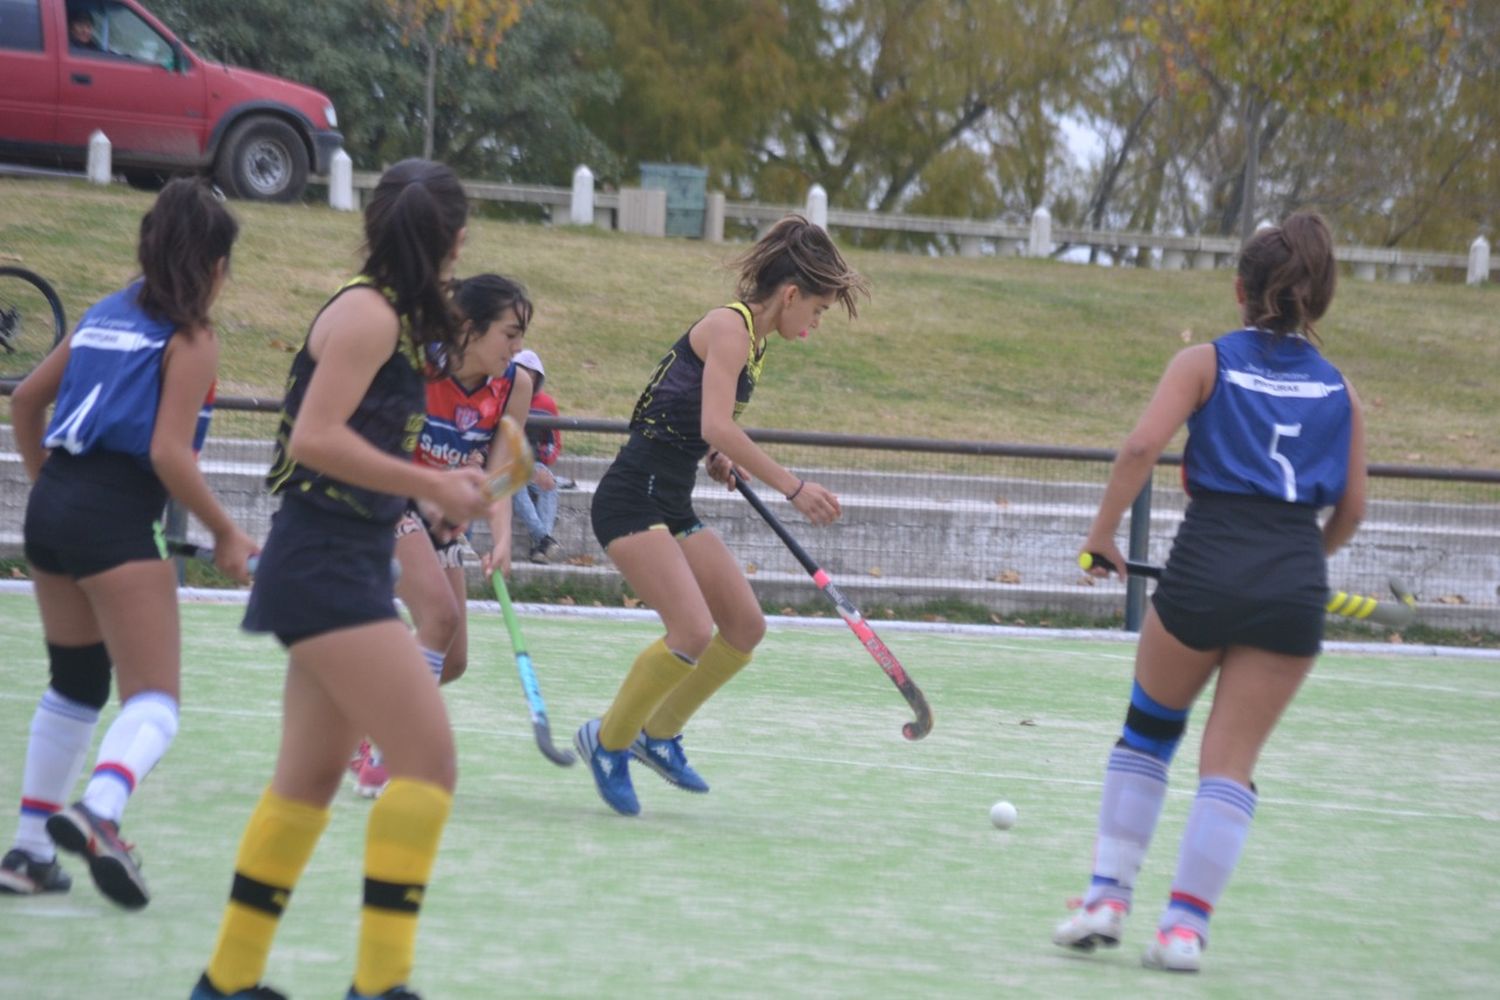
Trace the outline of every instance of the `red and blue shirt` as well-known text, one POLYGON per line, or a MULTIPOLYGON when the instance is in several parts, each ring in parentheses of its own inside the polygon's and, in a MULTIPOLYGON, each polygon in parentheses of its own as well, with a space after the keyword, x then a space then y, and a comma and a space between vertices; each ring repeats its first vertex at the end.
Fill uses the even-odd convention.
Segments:
POLYGON ((445 469, 458 467, 472 460, 471 456, 477 455, 480 465, 488 460, 489 448, 513 388, 514 365, 510 365, 503 376, 486 380, 471 391, 451 376, 428 384, 426 388, 426 416, 413 457, 420 464, 445 469))

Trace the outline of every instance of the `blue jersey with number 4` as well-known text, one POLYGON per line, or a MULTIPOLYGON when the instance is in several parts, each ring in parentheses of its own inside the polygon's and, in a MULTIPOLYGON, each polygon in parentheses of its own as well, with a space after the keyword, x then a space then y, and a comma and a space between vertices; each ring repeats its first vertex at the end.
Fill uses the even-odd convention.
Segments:
MULTIPOLYGON (((149 316, 139 305, 139 281, 98 302, 86 312, 69 340, 69 355, 52 418, 44 438, 44 445, 79 455, 101 450, 129 454, 148 464, 161 390, 164 351, 176 327, 170 322, 149 316)), ((206 400, 195 429, 193 448, 199 450, 206 435, 211 408, 206 400)))
POLYGON ((1214 342, 1217 358, 1217 380, 1209 400, 1188 419, 1189 435, 1184 454, 1184 479, 1189 494, 1205 491, 1245 495, 1260 495, 1293 503, 1321 506, 1335 504, 1343 495, 1347 481, 1352 415, 1348 390, 1340 371, 1323 357, 1309 340, 1299 335, 1278 336, 1256 329, 1243 329, 1226 334, 1214 342))

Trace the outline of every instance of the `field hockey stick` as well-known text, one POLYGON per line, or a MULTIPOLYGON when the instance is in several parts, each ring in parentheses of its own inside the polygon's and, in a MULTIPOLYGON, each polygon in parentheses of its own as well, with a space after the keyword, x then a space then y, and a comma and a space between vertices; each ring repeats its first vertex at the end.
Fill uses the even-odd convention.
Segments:
POLYGON ((915 720, 903 724, 902 733, 906 739, 914 741, 925 737, 933 727, 933 715, 925 697, 895 656, 875 633, 859 610, 834 584, 830 577, 810 556, 736 471, 729 480, 777 535, 833 605, 867 651, 896 686, 915 714, 915 720))
POLYGON ((503 577, 498 570, 491 574, 492 587, 500 606, 513 649, 518 673, 528 704, 537 746, 543 755, 559 766, 572 766, 577 758, 571 750, 559 750, 553 743, 546 709, 533 668, 503 577))
MULTIPOLYGON (((213 547, 180 540, 167 540, 166 545, 168 554, 193 559, 210 565, 214 565, 215 551, 213 547)), ((247 561, 247 571, 252 577, 256 573, 259 561, 259 555, 251 555, 247 561)), ((399 580, 401 575, 401 567, 398 560, 392 559, 390 563, 393 583, 399 580)))
POLYGON ((493 466, 487 469, 486 488, 492 501, 507 498, 525 488, 534 474, 535 463, 534 452, 520 424, 509 416, 502 416, 493 436, 499 445, 498 457, 493 466))
MULTIPOLYGON (((168 540, 165 545, 169 555, 190 558, 210 565, 214 565, 215 551, 212 547, 179 540, 168 540)), ((247 561, 247 572, 253 577, 258 567, 259 555, 251 555, 247 561)))
MULTIPOLYGON (((1331 589, 1328 593, 1325 608, 1325 613, 1379 624, 1396 629, 1405 628, 1415 620, 1415 597, 1399 579, 1393 577, 1388 582, 1396 601, 1383 601, 1376 598, 1331 589)), ((1162 574, 1162 567, 1143 562, 1127 561, 1126 566, 1128 573, 1159 580, 1162 574)), ((1080 567, 1086 570, 1096 565, 1115 571, 1113 562, 1098 553, 1081 553, 1078 560, 1080 567)))

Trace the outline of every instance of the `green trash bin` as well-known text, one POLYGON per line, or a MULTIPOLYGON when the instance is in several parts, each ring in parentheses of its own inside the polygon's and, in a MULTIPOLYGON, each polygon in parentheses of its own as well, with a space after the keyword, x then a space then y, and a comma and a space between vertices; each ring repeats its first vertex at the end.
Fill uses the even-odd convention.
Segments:
POLYGON ((641 163, 641 188, 648 190, 665 190, 667 204, 665 230, 667 236, 702 238, 704 231, 707 168, 686 165, 657 163, 641 163))

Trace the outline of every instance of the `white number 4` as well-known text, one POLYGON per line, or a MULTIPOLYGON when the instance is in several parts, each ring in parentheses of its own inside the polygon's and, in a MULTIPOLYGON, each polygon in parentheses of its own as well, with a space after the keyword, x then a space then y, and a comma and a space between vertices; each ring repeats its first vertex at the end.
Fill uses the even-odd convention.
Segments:
POLYGON ((1275 424, 1269 448, 1270 457, 1279 465, 1283 472, 1285 500, 1292 503, 1296 502, 1297 492, 1294 469, 1289 459, 1276 450, 1281 437, 1294 438, 1300 436, 1301 423, 1292 425, 1275 424))

